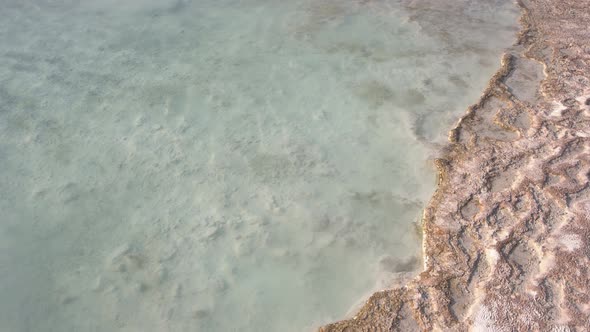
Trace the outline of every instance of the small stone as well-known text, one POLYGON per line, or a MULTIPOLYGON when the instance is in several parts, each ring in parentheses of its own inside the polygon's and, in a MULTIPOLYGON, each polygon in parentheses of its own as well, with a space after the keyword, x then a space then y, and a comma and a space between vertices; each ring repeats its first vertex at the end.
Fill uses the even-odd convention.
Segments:
POLYGON ((329 228, 330 224, 330 218, 327 216, 325 216, 313 223, 312 227, 313 231, 318 232, 326 231, 329 228))
POLYGON ((180 298, 182 295, 182 286, 181 284, 177 284, 174 288, 173 293, 175 298, 180 298))
POLYGON ((145 122, 146 121, 144 116, 142 115, 139 116, 135 119, 134 124, 137 127, 142 126, 145 122))
POLYGON ((222 231, 221 227, 215 225, 211 225, 206 227, 203 233, 204 237, 209 240, 213 240, 216 239, 220 234, 221 236, 222 231))
POLYGON ((214 278, 210 283, 210 288, 218 292, 222 292, 226 290, 228 286, 225 280, 221 278, 214 278))
POLYGON ((354 248, 352 247, 356 246, 356 240, 352 237, 346 237, 344 240, 344 246, 347 248, 354 248))
POLYGON ((65 305, 69 304, 75 301, 76 299, 76 297, 72 296, 66 296, 62 298, 61 301, 62 304, 65 305))
POLYGON ((159 260, 160 263, 171 260, 172 259, 176 256, 177 250, 177 249, 173 247, 171 247, 163 249, 158 260, 159 260))
POLYGON ((125 256, 131 252, 131 246, 128 244, 123 244, 115 249, 109 257, 109 263, 114 264, 120 260, 125 256))
POLYGON ((148 285, 142 282, 139 282, 135 284, 135 288, 136 292, 143 293, 147 291, 148 289, 148 285))
POLYGON ((193 318, 198 319, 202 319, 208 317, 210 314, 210 310, 206 308, 200 308, 193 311, 193 318))
POLYGON ((104 279, 102 276, 98 276, 96 279, 92 288, 93 291, 101 291, 104 287, 104 279))
POLYGON ((166 318, 169 320, 171 320, 173 318, 174 314, 174 308, 169 308, 171 309, 167 310, 166 314, 166 318))
POLYGON ((289 255, 289 250, 285 248, 273 248, 275 249, 271 249, 271 253, 274 257, 281 258, 285 257, 289 255))
POLYGON ((117 265, 115 269, 118 272, 122 272, 120 273, 127 272, 127 265, 123 263, 121 263, 117 265))
POLYGON ((166 268, 162 266, 160 266, 156 271, 156 273, 157 279, 159 283, 162 283, 166 281, 168 276, 168 272, 166 268))

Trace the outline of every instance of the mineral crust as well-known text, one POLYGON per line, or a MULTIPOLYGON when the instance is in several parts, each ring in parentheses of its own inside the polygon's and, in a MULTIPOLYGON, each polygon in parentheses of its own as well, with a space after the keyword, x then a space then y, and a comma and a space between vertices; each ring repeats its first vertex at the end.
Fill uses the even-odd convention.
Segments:
POLYGON ((353 318, 322 327, 319 331, 590 331, 590 47, 590 0, 522 0, 522 29, 517 42, 503 57, 502 65, 478 103, 472 106, 451 132, 444 156, 436 161, 439 172, 439 187, 423 215, 423 272, 402 286, 374 293, 353 318))

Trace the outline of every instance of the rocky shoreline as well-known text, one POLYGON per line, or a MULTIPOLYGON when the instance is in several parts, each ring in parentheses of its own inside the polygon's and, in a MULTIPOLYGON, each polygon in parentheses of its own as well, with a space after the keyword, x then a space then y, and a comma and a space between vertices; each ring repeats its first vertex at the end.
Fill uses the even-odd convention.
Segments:
POLYGON ((439 186, 424 214, 423 225, 424 272, 407 282, 399 280, 401 286, 373 294, 355 317, 322 327, 319 331, 466 331, 575 331, 590 330, 590 26, 590 0, 520 0, 523 13, 521 19, 522 29, 517 42, 503 57, 502 65, 477 104, 472 106, 451 132, 444 156, 436 161, 439 172, 439 186))

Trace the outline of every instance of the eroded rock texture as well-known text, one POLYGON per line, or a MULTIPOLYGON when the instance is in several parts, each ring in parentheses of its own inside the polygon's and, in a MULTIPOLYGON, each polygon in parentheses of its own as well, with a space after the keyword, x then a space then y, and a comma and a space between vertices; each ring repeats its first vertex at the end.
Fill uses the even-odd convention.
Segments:
POLYGON ((410 331, 414 330, 477 331, 590 331, 590 186, 590 0, 523 0, 522 32, 516 45, 504 56, 502 68, 491 81, 480 102, 470 108, 450 135, 450 144, 444 158, 437 161, 440 172, 439 188, 424 214, 424 271, 404 286, 375 293, 354 318, 322 327, 320 331, 410 331))

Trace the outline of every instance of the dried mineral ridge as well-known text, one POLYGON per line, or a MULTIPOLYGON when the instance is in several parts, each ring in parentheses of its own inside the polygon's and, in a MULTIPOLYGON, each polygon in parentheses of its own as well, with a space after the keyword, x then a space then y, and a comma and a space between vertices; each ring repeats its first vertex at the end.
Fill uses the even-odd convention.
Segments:
POLYGON ((450 143, 437 165, 440 174, 438 188, 424 214, 424 271, 403 286, 373 294, 355 317, 322 327, 322 331, 590 331, 590 0, 522 0, 522 29, 517 42, 503 57, 501 68, 491 80, 479 103, 473 105, 450 133, 450 143))

